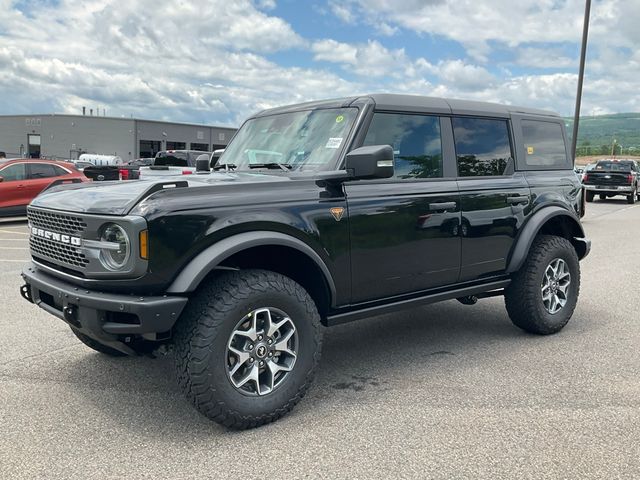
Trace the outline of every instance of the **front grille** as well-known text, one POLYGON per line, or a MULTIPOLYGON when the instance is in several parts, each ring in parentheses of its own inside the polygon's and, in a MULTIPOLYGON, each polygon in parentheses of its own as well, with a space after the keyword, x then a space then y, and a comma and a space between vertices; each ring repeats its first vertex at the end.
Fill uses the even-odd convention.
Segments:
POLYGON ((40 256, 69 265, 84 268, 89 262, 83 253, 79 253, 78 247, 57 243, 53 241, 42 238, 31 236, 30 239, 30 246, 32 254, 40 256))
MULTIPOLYGON (((31 235, 29 240, 31 252, 34 258, 41 258, 55 264, 60 264, 77 269, 85 269, 89 261, 77 246, 67 244, 54 240, 31 235)), ((77 237, 81 237, 87 226, 81 217, 28 208, 27 216, 30 226, 50 232, 77 237)))
POLYGON ((28 211, 28 218, 29 222, 32 226, 55 232, 78 236, 88 227, 81 217, 42 211, 36 210, 29 208, 28 211))

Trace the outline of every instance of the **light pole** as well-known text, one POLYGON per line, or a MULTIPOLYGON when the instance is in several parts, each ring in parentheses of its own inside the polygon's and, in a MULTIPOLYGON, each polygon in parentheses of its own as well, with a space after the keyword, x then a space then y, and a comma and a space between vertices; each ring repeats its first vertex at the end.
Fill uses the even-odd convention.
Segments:
POLYGON ((574 163, 575 165, 575 160, 577 140, 579 121, 583 82, 585 65, 587 41, 588 35, 591 0, 586 0, 585 7, 581 52, 577 91, 576 105, 575 109, 573 130, 572 145, 572 154, 574 163))

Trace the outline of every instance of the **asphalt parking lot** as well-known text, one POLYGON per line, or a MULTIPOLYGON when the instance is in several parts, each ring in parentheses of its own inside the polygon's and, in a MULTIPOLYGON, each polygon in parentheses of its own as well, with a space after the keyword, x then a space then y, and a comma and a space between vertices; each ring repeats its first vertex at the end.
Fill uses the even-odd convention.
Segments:
POLYGON ((291 414, 270 426, 243 432, 229 432, 200 416, 181 395, 174 381, 172 357, 109 359, 82 346, 62 322, 19 298, 20 270, 28 255, 25 223, 0 223, 0 479, 37 478, 443 478, 640 478, 640 321, 638 317, 640 274, 640 205, 629 206, 623 198, 590 203, 583 225, 593 242, 592 254, 582 263, 581 298, 571 323, 557 335, 546 337, 527 335, 511 325, 500 298, 486 299, 471 307, 453 301, 328 329, 319 374, 311 391, 291 414))

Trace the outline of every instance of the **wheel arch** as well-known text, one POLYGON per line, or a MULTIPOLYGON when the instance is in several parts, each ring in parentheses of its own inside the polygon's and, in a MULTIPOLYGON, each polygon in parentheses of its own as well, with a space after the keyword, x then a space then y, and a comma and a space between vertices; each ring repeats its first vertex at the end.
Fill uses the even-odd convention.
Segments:
POLYGON ((584 230, 578 219, 564 208, 557 206, 551 206, 542 209, 535 213, 523 228, 512 251, 507 268, 507 273, 513 273, 519 270, 524 263, 535 237, 540 234, 556 235, 565 238, 571 242, 580 260, 588 255, 590 248, 590 241, 585 238, 584 230))
POLYGON ((335 306, 336 294, 336 287, 329 269, 318 253, 311 247, 297 238, 277 232, 267 231, 253 231, 230 236, 208 247, 193 258, 182 270, 167 289, 167 293, 189 293, 195 291, 207 276, 226 269, 259 268, 267 269, 288 276, 302 285, 317 303, 321 315, 326 314, 329 308, 335 306), (308 276, 309 268, 314 273, 308 276))

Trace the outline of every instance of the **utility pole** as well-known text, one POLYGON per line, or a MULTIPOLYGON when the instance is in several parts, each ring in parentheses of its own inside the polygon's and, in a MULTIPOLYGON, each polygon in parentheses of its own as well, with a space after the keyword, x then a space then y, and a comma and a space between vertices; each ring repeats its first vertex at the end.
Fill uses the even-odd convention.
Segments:
POLYGON ((585 9, 583 30, 580 61, 578 81, 576 103, 575 109, 571 152, 572 154, 574 164, 575 164, 576 150, 580 112, 582 93, 585 65, 587 42, 590 16, 591 0, 586 0, 585 9))

